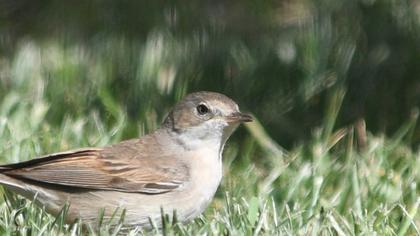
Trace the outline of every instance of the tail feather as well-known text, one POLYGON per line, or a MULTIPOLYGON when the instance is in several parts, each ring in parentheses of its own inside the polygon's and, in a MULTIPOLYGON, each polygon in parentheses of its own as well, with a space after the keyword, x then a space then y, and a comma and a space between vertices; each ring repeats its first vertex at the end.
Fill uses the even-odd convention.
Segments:
POLYGON ((35 203, 46 208, 47 211, 54 215, 56 215, 62 208, 65 204, 65 198, 60 198, 57 192, 53 190, 43 189, 43 188, 12 177, 8 176, 4 174, 0 173, 0 185, 2 185, 13 192, 18 194, 32 201, 35 201, 35 203))
POLYGON ((23 189, 25 184, 21 181, 14 178, 8 176, 4 174, 1 173, 7 170, 5 169, 3 169, 0 165, 0 184, 9 188, 12 188, 12 190, 16 190, 23 189))

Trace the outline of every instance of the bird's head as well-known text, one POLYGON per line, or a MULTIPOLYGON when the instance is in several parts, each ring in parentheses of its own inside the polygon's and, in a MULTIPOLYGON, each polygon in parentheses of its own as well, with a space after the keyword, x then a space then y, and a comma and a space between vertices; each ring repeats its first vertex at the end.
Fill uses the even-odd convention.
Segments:
POLYGON ((223 94, 212 92, 196 92, 188 95, 178 102, 163 123, 164 127, 170 128, 175 132, 177 132, 192 139, 197 139, 205 141, 216 141, 223 145, 239 124, 243 122, 248 122, 252 121, 252 117, 247 114, 241 113, 237 104, 231 99, 223 94))

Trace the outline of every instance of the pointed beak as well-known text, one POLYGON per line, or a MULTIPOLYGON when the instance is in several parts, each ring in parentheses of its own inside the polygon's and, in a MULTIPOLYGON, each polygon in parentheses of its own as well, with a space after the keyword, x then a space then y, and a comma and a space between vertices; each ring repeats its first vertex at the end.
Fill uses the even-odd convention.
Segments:
POLYGON ((225 117, 225 119, 228 123, 243 122, 252 122, 253 120, 252 116, 251 115, 238 112, 236 112, 230 115, 225 117))

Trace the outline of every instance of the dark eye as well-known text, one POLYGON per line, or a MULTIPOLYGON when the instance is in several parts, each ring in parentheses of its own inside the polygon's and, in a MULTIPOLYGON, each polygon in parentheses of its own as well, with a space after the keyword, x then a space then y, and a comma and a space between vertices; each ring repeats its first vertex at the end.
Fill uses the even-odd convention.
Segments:
POLYGON ((203 104, 201 104, 196 107, 198 114, 203 115, 207 114, 209 112, 209 108, 205 105, 203 104))

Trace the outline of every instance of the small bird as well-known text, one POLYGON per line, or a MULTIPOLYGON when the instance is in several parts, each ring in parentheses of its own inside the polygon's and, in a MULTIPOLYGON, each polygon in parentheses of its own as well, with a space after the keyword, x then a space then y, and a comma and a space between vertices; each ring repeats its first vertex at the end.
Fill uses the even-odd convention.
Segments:
POLYGON ((221 181, 222 175, 222 153, 226 141, 240 123, 253 121, 251 116, 240 112, 237 104, 225 95, 213 92, 195 92, 184 97, 170 112, 159 129, 140 138, 128 140, 112 145, 99 148, 87 148, 57 153, 18 163, 0 166, 0 184, 11 190, 35 202, 53 215, 57 215, 68 203, 66 222, 71 223, 78 219, 82 220, 83 224, 97 227, 99 223, 99 215, 102 214, 105 223, 119 209, 125 209, 123 228, 131 229, 138 227, 150 230, 152 221, 158 227, 162 226, 162 210, 169 215, 175 213, 178 221, 186 222, 196 217, 203 212, 211 201, 221 181))

